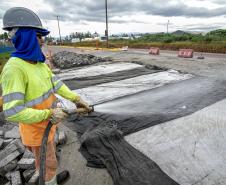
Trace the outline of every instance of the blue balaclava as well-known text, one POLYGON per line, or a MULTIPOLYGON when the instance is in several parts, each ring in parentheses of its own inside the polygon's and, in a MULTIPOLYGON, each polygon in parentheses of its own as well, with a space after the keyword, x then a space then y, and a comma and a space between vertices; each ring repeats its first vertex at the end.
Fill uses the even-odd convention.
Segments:
POLYGON ((11 54, 11 57, 16 57, 20 58, 24 60, 39 62, 43 62, 45 61, 45 57, 39 45, 36 33, 40 33, 43 36, 45 36, 49 34, 49 31, 47 30, 41 30, 33 28, 18 28, 18 29, 15 34, 12 38, 12 42, 16 50, 16 51, 11 54))

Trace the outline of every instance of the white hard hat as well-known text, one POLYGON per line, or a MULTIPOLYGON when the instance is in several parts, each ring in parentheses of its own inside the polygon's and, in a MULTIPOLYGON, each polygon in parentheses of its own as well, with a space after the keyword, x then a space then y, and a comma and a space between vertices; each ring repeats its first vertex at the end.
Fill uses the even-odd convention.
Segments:
POLYGON ((32 11, 26 8, 22 7, 16 7, 12 8, 9 8, 11 9, 7 10, 3 17, 3 30, 5 30, 9 31, 13 29, 14 28, 24 27, 40 29, 38 30, 43 31, 48 31, 44 28, 43 27, 41 21, 37 15, 32 11))

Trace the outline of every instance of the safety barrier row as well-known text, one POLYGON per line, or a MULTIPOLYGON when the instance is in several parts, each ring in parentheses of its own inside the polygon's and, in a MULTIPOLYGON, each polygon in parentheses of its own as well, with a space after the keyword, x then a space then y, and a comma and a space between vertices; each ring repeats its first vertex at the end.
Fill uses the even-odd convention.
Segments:
MULTIPOLYGON (((185 58, 193 58, 193 56, 194 50, 192 49, 179 49, 178 53, 178 57, 185 58)), ((151 47, 148 52, 150 55, 159 55, 160 53, 160 48, 156 47, 151 47)), ((128 46, 125 46, 121 48, 121 51, 128 51, 128 46)), ((205 57, 201 56, 200 59, 202 58, 202 59, 205 57)))

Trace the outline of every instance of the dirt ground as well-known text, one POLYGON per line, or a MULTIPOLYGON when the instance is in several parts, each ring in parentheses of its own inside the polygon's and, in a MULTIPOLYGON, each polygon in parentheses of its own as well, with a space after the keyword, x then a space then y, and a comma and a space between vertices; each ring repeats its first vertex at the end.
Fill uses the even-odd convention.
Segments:
MULTIPOLYGON (((78 49, 67 47, 50 47, 53 53, 65 50, 74 52, 83 53, 88 53, 103 57, 110 57, 117 61, 138 62, 147 65, 154 65, 168 68, 196 75, 197 76, 202 76, 216 79, 225 80, 226 78, 225 69, 226 71, 226 55, 218 54, 210 54, 202 53, 205 59, 201 60, 196 58, 201 54, 196 52, 193 59, 183 59, 177 57, 177 52, 169 51, 160 51, 160 56, 153 56, 149 55, 147 50, 140 50, 118 51, 87 50, 82 49, 78 49)), ((61 129, 65 130, 68 134, 68 141, 67 145, 62 148, 60 166, 59 171, 65 169, 70 170, 71 174, 71 179, 65 184, 68 185, 112 185, 113 183, 109 175, 106 170, 100 169, 95 169, 84 166, 87 164, 85 160, 78 151, 79 145, 76 135, 76 133, 72 131, 65 126, 61 124, 61 129)))

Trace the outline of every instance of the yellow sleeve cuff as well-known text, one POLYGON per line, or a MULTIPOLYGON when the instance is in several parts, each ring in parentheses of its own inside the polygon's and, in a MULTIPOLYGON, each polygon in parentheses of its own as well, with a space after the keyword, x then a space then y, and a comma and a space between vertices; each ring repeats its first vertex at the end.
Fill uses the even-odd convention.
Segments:
POLYGON ((73 102, 76 103, 81 100, 81 97, 79 95, 75 94, 75 98, 74 98, 73 102))

